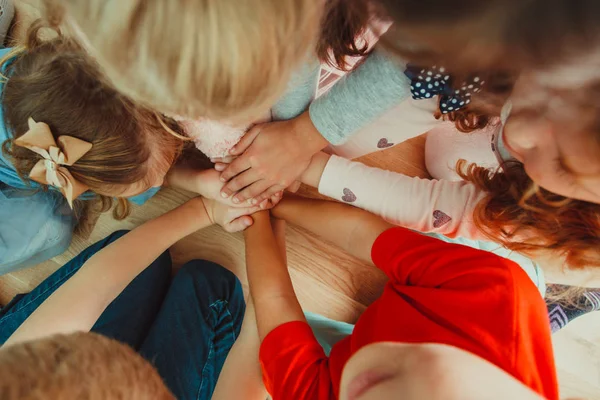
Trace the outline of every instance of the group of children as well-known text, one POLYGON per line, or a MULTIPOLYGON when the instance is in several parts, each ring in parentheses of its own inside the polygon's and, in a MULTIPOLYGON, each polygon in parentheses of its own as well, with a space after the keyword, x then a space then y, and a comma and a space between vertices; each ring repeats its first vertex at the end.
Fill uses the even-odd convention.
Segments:
MULTIPOLYGON (((44 19, 33 23, 23 37, 10 37, 19 19, 19 3, 3 2, 0 20, 10 46, 1 51, 0 166, 0 273, 31 266, 64 252, 74 232, 90 230, 93 213, 114 207, 115 218, 126 218, 130 201, 141 205, 166 185, 191 191, 201 196, 125 235, 116 234, 85 251, 32 292, 6 306, 0 316, 2 343, 12 344, 0 353, 0 370, 21 357, 23 369, 10 372, 17 378, 31 368, 29 354, 53 360, 53 352, 66 351, 70 373, 65 388, 56 388, 51 370, 27 384, 66 395, 87 370, 76 366, 96 354, 103 364, 126 365, 137 357, 125 351, 102 358, 114 344, 101 337, 51 335, 90 330, 125 343, 154 364, 169 390, 158 389, 133 376, 124 389, 141 397, 180 398, 265 398, 264 386, 274 398, 393 398, 392 393, 411 398, 492 398, 493 387, 522 398, 558 398, 549 332, 560 329, 574 316, 600 308, 600 294, 582 287, 600 287, 600 202, 596 106, 581 93, 599 81, 588 67, 589 42, 599 6, 585 2, 586 14, 559 2, 550 8, 537 1, 522 5, 493 0, 483 5, 453 4, 455 16, 441 4, 433 11, 404 0, 330 0, 321 6, 312 1, 188 2, 156 0, 44 1, 44 19), (272 226, 271 217, 300 225, 379 267, 391 279, 381 297, 353 327, 301 312, 287 271, 278 222, 272 226), (184 236, 216 222, 229 231, 245 230, 250 298, 245 304, 238 279, 223 268, 203 261, 191 262, 170 283, 168 247, 184 236), (416 178, 363 165, 348 159, 385 149, 427 132, 426 162, 433 179, 416 178), (571 35, 541 37, 513 24, 542 9, 539 26, 560 20, 571 35), (300 181, 340 203, 304 200, 283 192, 300 181), (557 285, 547 297, 547 282, 581 287, 570 291, 576 307, 555 303, 557 285), (555 59, 533 49, 545 47, 553 37, 573 52, 557 51, 555 59), (202 151, 215 165, 201 171, 185 161, 202 151), (345 73, 335 84, 323 78, 325 66, 345 73), (455 384, 476 370, 483 381, 459 387, 455 384), (445 369, 455 358, 465 363, 451 377, 445 369), (442 382, 432 382, 426 370, 439 371, 442 382), (504 23, 481 24, 491 15, 504 23), (482 33, 463 35, 466 25, 482 33)), ((107 367, 90 390, 100 390, 115 374, 107 367)), ((139 367, 152 380, 155 372, 139 367)))

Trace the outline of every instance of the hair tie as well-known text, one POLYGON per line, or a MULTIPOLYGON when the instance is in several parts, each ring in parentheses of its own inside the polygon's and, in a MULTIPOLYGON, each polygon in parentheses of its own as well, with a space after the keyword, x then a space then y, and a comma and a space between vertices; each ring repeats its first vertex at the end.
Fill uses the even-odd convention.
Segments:
POLYGON ((69 206, 73 209, 73 200, 90 188, 75 179, 66 167, 71 166, 88 152, 92 148, 92 144, 77 138, 69 136, 59 136, 56 142, 48 125, 44 123, 35 121, 29 117, 28 122, 29 130, 22 136, 14 140, 15 145, 26 148, 40 155, 43 159, 38 161, 29 173, 29 178, 39 183, 48 185, 58 188, 68 201, 69 206))
POLYGON ((474 76, 470 78, 461 85, 459 89, 453 89, 452 76, 448 74, 445 68, 434 66, 430 68, 424 68, 408 64, 404 74, 411 80, 411 90, 412 98, 418 100, 431 98, 436 95, 440 95, 440 110, 443 115, 466 107, 471 102, 472 94, 480 92, 484 83, 479 76, 474 76))

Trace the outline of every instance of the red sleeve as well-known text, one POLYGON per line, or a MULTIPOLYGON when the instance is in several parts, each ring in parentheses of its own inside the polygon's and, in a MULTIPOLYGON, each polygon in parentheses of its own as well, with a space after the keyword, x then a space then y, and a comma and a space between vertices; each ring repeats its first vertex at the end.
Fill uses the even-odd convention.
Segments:
MULTIPOLYGON (((382 233, 376 240, 372 248, 372 259, 375 265, 385 273, 395 285, 437 288, 441 287, 452 288, 455 283, 463 288, 466 282, 477 282, 476 278, 470 275, 489 277, 495 267, 500 269, 501 275, 506 275, 506 270, 515 266, 514 262, 491 253, 466 246, 446 242, 403 228, 392 228, 382 233)), ((482 290, 481 280, 475 288, 482 290)))
POLYGON ((296 400, 313 399, 317 400, 334 398, 332 384, 329 369, 328 359, 309 326, 306 322, 295 321, 281 325, 269 333, 262 342, 259 356, 263 372, 263 379, 266 387, 274 400, 296 400))

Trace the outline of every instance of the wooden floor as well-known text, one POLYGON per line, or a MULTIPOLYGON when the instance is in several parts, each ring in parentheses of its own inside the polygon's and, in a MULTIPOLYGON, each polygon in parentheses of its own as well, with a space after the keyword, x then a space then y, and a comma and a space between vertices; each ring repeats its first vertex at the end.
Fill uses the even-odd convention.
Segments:
MULTIPOLYGON (((340 320, 354 322, 367 305, 380 295, 386 277, 377 270, 347 255, 340 250, 303 230, 293 227, 288 227, 287 237, 289 266, 298 296, 304 308, 340 320)), ((600 312, 582 317, 554 336, 556 359, 563 398, 600 399, 600 312)), ((90 238, 86 240, 76 237, 70 248, 65 254, 35 267, 0 277, 0 303, 4 304, 16 294, 31 290, 51 273, 91 243, 118 229, 130 229, 175 207, 191 196, 186 193, 165 189, 142 207, 137 207, 129 219, 116 223, 109 214, 101 216, 90 238)), ((215 226, 199 232, 177 243, 172 249, 172 255, 176 266, 180 266, 190 259, 201 258, 217 262, 235 272, 245 284, 246 280, 244 262, 244 247, 241 234, 228 235, 215 226)), ((360 159, 365 163, 415 176, 427 177, 423 162, 424 138, 420 137, 393 148, 360 159)), ((303 193, 315 194, 302 188, 303 193)))

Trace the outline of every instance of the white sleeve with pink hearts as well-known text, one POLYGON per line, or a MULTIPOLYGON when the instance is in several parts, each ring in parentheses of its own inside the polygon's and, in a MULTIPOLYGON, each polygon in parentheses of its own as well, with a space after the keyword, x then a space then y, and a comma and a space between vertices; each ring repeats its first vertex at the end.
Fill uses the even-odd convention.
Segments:
POLYGON ((473 222, 473 209, 486 194, 468 182, 441 181, 417 178, 385 170, 369 167, 361 163, 351 161, 333 155, 324 170, 319 186, 319 193, 369 211, 382 217, 391 223, 422 232, 435 232, 450 237, 462 237, 478 240, 485 240, 486 238, 473 222))

